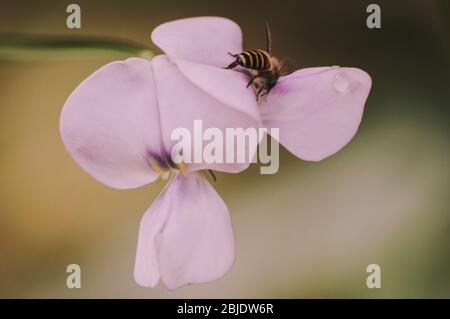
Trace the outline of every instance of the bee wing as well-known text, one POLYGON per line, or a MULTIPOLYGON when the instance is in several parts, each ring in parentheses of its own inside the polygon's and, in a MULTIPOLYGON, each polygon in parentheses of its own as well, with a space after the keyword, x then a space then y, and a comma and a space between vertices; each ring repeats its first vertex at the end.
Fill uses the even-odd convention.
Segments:
POLYGON ((305 160, 318 161, 327 157, 338 151, 350 141, 356 132, 361 121, 365 103, 371 87, 371 78, 367 73, 359 69, 353 68, 328 67, 324 68, 311 68, 303 69, 281 78, 277 84, 267 97, 267 101, 260 106, 262 122, 268 128, 279 128, 279 142, 291 152, 298 157, 305 160))
POLYGON ((238 53, 242 52, 242 33, 240 27, 234 22, 226 18, 214 17, 197 17, 195 18, 182 19, 162 24, 155 28, 151 35, 152 41, 172 59, 182 59, 193 62, 211 65, 218 67, 224 67, 231 63, 232 59, 227 52, 238 53))

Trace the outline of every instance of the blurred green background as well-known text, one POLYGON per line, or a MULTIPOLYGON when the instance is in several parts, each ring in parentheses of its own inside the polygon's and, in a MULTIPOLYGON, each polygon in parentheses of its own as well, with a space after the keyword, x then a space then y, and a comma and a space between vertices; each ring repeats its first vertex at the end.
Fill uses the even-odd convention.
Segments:
POLYGON ((185 297, 263 298, 344 297, 375 298, 388 297, 450 297, 449 129, 449 74, 450 34, 448 1, 287 1, 151 1, 0 1, 0 297, 77 297, 115 297, 162 298, 185 297), (108 62, 129 57, 130 53, 111 50, 13 50, 6 44, 27 36, 56 36, 69 40, 81 37, 116 37, 158 51, 150 42, 150 32, 160 23, 179 18, 204 15, 224 16, 234 20, 243 28, 245 48, 264 47, 264 21, 271 23, 275 55, 292 59, 298 68, 330 65, 353 66, 364 69, 372 76, 373 85, 358 134, 341 152, 319 163, 303 162, 282 149, 280 171, 275 175, 260 175, 258 164, 241 174, 217 174, 218 180, 214 185, 230 208, 236 241, 236 261, 231 271, 215 282, 185 287, 172 292, 160 285, 153 289, 139 287, 132 279, 138 227, 141 216, 165 184, 160 182, 136 190, 120 191, 109 188, 93 180, 70 158, 59 137, 59 115, 65 100, 78 84, 95 70, 108 62), (382 29, 373 31, 366 27, 366 6, 374 2, 382 8, 382 29), (82 6, 82 29, 66 29, 66 6, 73 2, 82 6), (382 289, 368 289, 366 285, 366 266, 372 263, 380 264, 382 272, 382 289), (82 289, 66 288, 66 265, 78 263, 82 270, 82 289))

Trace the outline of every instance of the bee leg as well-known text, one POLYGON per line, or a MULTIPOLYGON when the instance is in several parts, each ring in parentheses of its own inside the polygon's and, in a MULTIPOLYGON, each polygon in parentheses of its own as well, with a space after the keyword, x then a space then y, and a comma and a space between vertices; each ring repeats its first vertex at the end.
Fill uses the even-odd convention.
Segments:
MULTIPOLYGON (((238 65, 239 63, 237 62, 237 58, 235 61, 226 67, 223 68, 226 69, 232 69, 238 65)), ((234 54, 230 52, 227 53, 232 57, 235 58, 239 57, 238 56, 238 54, 234 54)))
POLYGON ((248 88, 251 84, 252 85, 255 80, 258 76, 259 75, 254 75, 250 80, 247 85, 246 87, 248 88))
POLYGON ((263 93, 264 87, 262 87, 257 91, 256 96, 256 100, 259 101, 260 97, 261 97, 265 95, 265 93, 261 95, 262 91, 263 93))
POLYGON ((259 94, 259 98, 263 98, 262 97, 267 95, 269 92, 270 91, 266 91, 260 95, 259 94))
POLYGON ((239 62, 235 61, 233 62, 229 65, 228 66, 223 68, 224 69, 232 69, 238 65, 238 63, 239 62))

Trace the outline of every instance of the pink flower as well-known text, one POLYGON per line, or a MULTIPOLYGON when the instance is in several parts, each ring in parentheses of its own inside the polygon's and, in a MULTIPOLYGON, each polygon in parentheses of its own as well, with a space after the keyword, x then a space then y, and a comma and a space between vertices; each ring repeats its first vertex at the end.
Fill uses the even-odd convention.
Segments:
POLYGON ((254 88, 246 86, 248 79, 240 72, 222 69, 233 60, 226 52, 242 52, 242 35, 239 27, 233 22, 224 18, 204 17, 179 20, 161 25, 152 32, 152 39, 166 54, 151 59, 135 58, 111 63, 101 68, 80 84, 66 101, 61 116, 61 133, 64 144, 77 163, 96 179, 109 186, 121 189, 135 188, 154 181, 160 176, 166 179, 171 171, 170 179, 165 188, 143 216, 140 227, 134 276, 137 283, 152 288, 161 279, 168 288, 172 289, 191 283, 207 282, 218 278, 229 270, 234 260, 234 242, 228 208, 199 170, 211 169, 224 172, 238 172, 247 168, 249 164, 175 164, 169 155, 175 143, 169 137, 176 127, 193 128, 194 120, 201 119, 205 126, 218 128, 223 131, 228 127, 280 127, 279 140, 286 148, 299 157, 308 160, 319 160, 339 150, 353 137, 361 120, 364 104, 370 89, 370 77, 363 71, 352 68, 331 67, 303 69, 281 78, 266 99, 257 103, 254 88))
MULTIPOLYGON (((281 78, 265 99, 258 102, 263 126, 267 128, 279 128, 279 142, 293 154, 304 160, 317 161, 325 158, 335 153, 348 143, 355 134, 361 120, 365 103, 371 87, 371 77, 365 72, 356 68, 343 68, 335 66, 302 69, 281 78)), ((227 67, 234 59, 227 53, 242 53, 242 34, 238 25, 228 19, 215 17, 200 17, 178 20, 160 25, 152 32, 152 41, 168 55, 172 61, 185 70, 184 74, 195 82, 200 79, 183 66, 187 63, 193 63, 219 68, 227 67)), ((221 86, 229 86, 228 82, 223 82, 221 86)), ((230 73, 239 73, 231 69, 230 73)))

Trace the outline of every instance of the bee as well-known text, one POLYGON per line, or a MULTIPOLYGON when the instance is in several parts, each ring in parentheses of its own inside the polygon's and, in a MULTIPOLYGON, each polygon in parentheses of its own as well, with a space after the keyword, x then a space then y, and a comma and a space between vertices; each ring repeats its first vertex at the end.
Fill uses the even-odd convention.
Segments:
POLYGON ((256 89, 256 99, 258 100, 269 93, 276 84, 280 76, 284 75, 287 73, 282 63, 276 57, 272 56, 272 39, 270 29, 268 23, 266 23, 266 50, 258 49, 253 49, 244 51, 238 54, 228 53, 230 55, 236 60, 223 69, 232 69, 238 66, 244 67, 244 72, 248 75, 249 79, 247 86, 253 85, 256 89))

